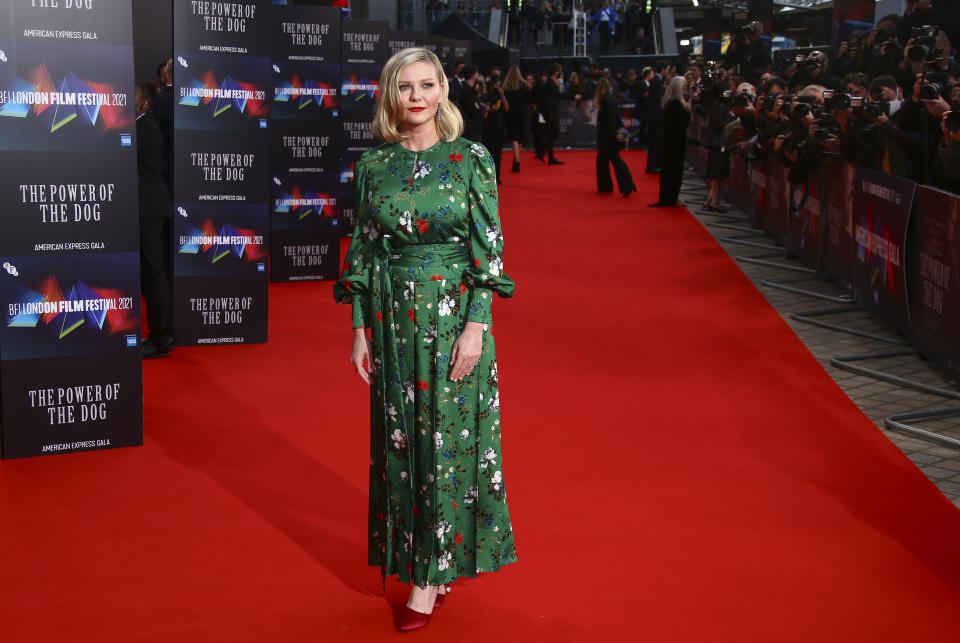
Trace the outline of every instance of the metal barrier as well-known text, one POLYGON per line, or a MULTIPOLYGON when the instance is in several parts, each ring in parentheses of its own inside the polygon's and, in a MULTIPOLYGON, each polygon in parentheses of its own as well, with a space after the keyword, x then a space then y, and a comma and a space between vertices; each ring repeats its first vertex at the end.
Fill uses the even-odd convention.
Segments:
MULTIPOLYGON (((918 373, 895 374, 896 362, 888 363, 887 370, 864 365, 864 361, 923 356, 952 373, 960 373, 960 215, 960 197, 893 176, 831 159, 807 184, 789 184, 786 170, 777 161, 734 158, 724 195, 744 213, 698 212, 714 218, 703 225, 739 233, 717 238, 721 241, 761 249, 762 253, 734 256, 737 261, 801 273, 761 280, 763 286, 828 301, 842 306, 793 313, 792 319, 900 347, 894 350, 835 356, 830 362, 834 367, 921 392, 960 400, 960 391, 915 380, 918 373), (829 317, 857 311, 868 312, 901 337, 886 336, 853 326, 829 321, 829 317), (829 282, 840 289, 840 295, 803 286, 815 280, 829 282), (761 234, 769 235, 778 246, 756 240, 761 234)), ((907 422, 960 415, 960 407, 885 417, 886 426, 959 449, 959 439, 912 426, 907 422)), ((706 172, 705 150, 690 146, 691 164, 701 176, 706 172)), ((706 124, 693 122, 689 136, 703 140, 706 124)), ((700 194, 704 188, 685 185, 681 193, 700 194)))

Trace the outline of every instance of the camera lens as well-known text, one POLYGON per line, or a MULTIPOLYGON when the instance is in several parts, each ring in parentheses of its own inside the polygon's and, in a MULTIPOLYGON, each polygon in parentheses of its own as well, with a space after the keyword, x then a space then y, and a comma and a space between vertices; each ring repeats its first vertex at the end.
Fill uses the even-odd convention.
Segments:
POLYGON ((920 98, 928 100, 936 100, 940 95, 943 89, 941 85, 937 83, 926 83, 920 87, 920 98))

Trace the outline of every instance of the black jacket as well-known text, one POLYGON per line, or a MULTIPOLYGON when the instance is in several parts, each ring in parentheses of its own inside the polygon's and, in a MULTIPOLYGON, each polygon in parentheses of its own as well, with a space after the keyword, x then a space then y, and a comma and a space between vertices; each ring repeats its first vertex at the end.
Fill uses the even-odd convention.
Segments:
POLYGON ((611 93, 607 93, 601 98, 597 116, 597 149, 603 153, 611 153, 622 148, 625 144, 616 139, 617 132, 623 125, 616 100, 611 93))
POLYGON ((164 140, 153 113, 148 110, 136 120, 139 211, 140 217, 161 218, 172 218, 172 200, 162 173, 164 154, 164 140))
POLYGON ((153 100, 153 110, 155 117, 155 121, 158 126, 163 138, 163 175, 168 187, 172 189, 173 173, 173 132, 174 92, 172 86, 167 86, 161 90, 153 100))
POLYGON ((460 101, 459 106, 464 122, 464 126, 463 137, 474 142, 482 142, 483 132, 483 113, 478 105, 478 98, 474 88, 464 81, 460 89, 459 98, 460 101))

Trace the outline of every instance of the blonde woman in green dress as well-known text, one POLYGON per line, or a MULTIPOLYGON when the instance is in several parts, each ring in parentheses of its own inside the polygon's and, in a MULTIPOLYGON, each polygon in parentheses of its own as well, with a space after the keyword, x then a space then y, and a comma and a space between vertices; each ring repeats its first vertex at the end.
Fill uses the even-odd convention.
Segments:
POLYGON ((457 108, 448 101, 447 84, 438 58, 427 49, 413 48, 396 53, 384 67, 372 132, 386 143, 365 152, 354 167, 357 223, 340 279, 333 288, 336 301, 352 304, 354 336, 350 360, 361 379, 371 386, 371 438, 368 562, 413 587, 397 627, 404 631, 425 626, 455 579, 495 571, 517 559, 505 491, 502 465, 498 381, 491 307, 493 296, 512 297, 515 284, 504 272, 496 179, 492 157, 483 146, 460 138, 463 123, 457 108))

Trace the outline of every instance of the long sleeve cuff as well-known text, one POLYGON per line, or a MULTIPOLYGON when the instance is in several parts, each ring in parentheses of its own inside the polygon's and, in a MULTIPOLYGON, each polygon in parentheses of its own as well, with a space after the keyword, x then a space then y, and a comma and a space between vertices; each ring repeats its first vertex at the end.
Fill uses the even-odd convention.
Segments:
POLYGON ((369 316, 364 305, 363 298, 359 297, 354 297, 352 301, 352 312, 353 320, 352 325, 354 329, 359 328, 364 328, 369 326, 369 316))
POLYGON ((485 288, 471 288, 468 302, 467 321, 476 322, 487 324, 491 323, 492 319, 491 309, 493 297, 493 292, 485 288))

